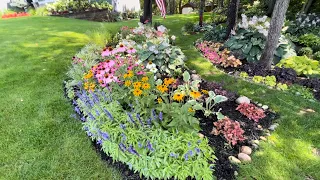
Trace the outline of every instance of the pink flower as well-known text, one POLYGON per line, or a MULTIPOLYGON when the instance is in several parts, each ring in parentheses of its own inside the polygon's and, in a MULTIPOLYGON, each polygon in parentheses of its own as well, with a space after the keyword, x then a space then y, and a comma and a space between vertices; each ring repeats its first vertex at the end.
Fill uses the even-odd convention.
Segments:
POLYGON ((156 32, 156 33, 158 37, 161 37, 163 34, 163 32, 159 31, 156 32))
POLYGON ((135 49, 131 47, 131 49, 130 47, 127 51, 127 53, 132 54, 132 53, 136 53, 136 50, 135 49))
POLYGON ((143 71, 139 71, 135 74, 140 75, 145 75, 145 72, 143 71))
POLYGON ((112 47, 110 47, 106 49, 105 48, 101 55, 104 57, 113 55, 114 53, 115 55, 115 52, 112 47))
POLYGON ((126 51, 126 47, 122 44, 120 44, 117 50, 117 52, 125 52, 126 51))

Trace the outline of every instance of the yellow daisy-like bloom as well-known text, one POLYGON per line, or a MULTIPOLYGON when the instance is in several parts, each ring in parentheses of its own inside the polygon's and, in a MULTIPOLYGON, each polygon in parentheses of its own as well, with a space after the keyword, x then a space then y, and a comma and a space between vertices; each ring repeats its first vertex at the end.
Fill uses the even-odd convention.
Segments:
POLYGON ((157 85, 156 89, 157 88, 161 93, 167 92, 165 91, 168 91, 168 87, 165 85, 157 85))
POLYGON ((129 70, 128 73, 127 73, 129 78, 130 78, 134 76, 134 72, 131 70, 129 70))
POLYGON ((143 89, 150 89, 150 84, 148 83, 143 83, 142 86, 143 89))
POLYGON ((128 74, 127 73, 123 75, 124 80, 125 79, 128 78, 128 74))
POLYGON ((141 87, 142 83, 140 82, 134 82, 133 85, 134 88, 137 89, 141 87))
POLYGON ((135 88, 133 92, 134 96, 141 96, 142 92, 142 90, 137 88, 136 89, 135 88))
POLYGON ((173 96, 173 100, 179 101, 179 102, 183 100, 184 96, 184 94, 180 93, 175 93, 173 96))
POLYGON ((128 87, 132 84, 132 82, 128 80, 127 81, 126 80, 124 84, 127 88, 128 87))
POLYGON ((175 80, 174 78, 165 78, 164 80, 164 84, 168 86, 176 81, 175 80))
POLYGON ((85 82, 84 85, 84 89, 87 90, 88 90, 90 85, 89 86, 89 82, 85 82))
POLYGON ((144 77, 140 80, 143 82, 146 82, 150 79, 148 77, 144 77))
POLYGON ((195 112, 195 110, 194 109, 190 107, 189 109, 188 107, 188 112, 195 112))
POLYGON ((195 99, 198 99, 201 95, 202 94, 198 91, 192 91, 191 93, 190 91, 190 96, 195 99))
POLYGON ((163 102, 162 98, 158 97, 157 99, 158 103, 162 103, 163 102))
POLYGON ((95 87, 95 84, 93 83, 91 83, 89 87, 90 90, 93 91, 94 91, 95 87))
POLYGON ((204 89, 200 91, 204 94, 208 94, 208 90, 204 90, 204 89))
POLYGON ((88 73, 84 75, 84 79, 89 79, 93 77, 93 74, 91 70, 90 69, 88 73))

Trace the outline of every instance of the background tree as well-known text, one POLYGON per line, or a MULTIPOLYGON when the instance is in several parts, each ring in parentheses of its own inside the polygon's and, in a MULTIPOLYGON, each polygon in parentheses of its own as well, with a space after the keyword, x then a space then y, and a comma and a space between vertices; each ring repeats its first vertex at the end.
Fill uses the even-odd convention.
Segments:
POLYGON ((227 21, 228 25, 225 39, 228 39, 230 35, 232 30, 235 30, 236 24, 237 23, 238 11, 240 0, 230 0, 229 4, 229 8, 228 12, 227 21))
POLYGON ((199 13, 199 25, 202 26, 203 26, 203 16, 205 5, 205 0, 200 0, 199 13))
POLYGON ((270 69, 274 56, 275 51, 277 47, 279 39, 281 35, 282 26, 283 26, 285 18, 285 15, 289 5, 290 0, 276 0, 275 6, 272 15, 270 26, 268 33, 266 45, 261 56, 259 63, 266 69, 270 69))
POLYGON ((302 11, 302 12, 306 14, 309 13, 311 8, 315 1, 313 0, 307 0, 304 5, 302 11))

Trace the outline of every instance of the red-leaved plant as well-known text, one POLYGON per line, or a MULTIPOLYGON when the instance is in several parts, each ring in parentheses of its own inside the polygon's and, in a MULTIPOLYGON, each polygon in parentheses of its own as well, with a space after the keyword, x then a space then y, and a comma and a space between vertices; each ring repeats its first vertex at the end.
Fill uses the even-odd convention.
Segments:
POLYGON ((253 104, 242 103, 235 109, 237 110, 242 114, 246 116, 248 118, 255 121, 256 122, 260 122, 258 121, 266 116, 263 109, 261 109, 257 107, 253 104))
POLYGON ((212 133, 215 135, 223 134, 225 138, 228 142, 230 145, 230 142, 233 146, 237 144, 238 141, 242 141, 246 139, 243 135, 244 131, 240 126, 240 124, 238 121, 234 121, 227 117, 224 118, 216 122, 214 122, 215 127, 212 133))

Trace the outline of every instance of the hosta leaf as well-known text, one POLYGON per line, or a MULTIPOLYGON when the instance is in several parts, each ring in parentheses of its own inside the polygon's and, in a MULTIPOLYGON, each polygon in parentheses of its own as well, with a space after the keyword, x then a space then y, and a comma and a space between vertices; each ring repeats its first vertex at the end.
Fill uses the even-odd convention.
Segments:
POLYGON ((245 44, 242 49, 242 50, 244 54, 248 54, 250 51, 252 47, 252 43, 247 43, 249 44, 245 44))
POLYGON ((186 83, 187 82, 190 80, 190 74, 187 72, 189 71, 185 71, 183 74, 183 79, 186 83))
POLYGON ((235 49, 236 50, 241 48, 242 46, 243 48, 243 44, 239 43, 235 43, 229 48, 231 49, 235 49))
POLYGON ((259 53, 261 53, 261 51, 259 47, 257 46, 253 46, 250 51, 250 56, 255 56, 259 53))

